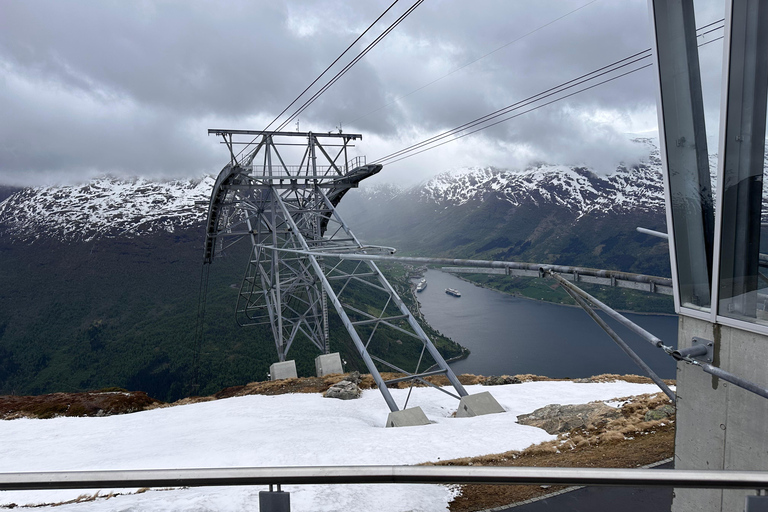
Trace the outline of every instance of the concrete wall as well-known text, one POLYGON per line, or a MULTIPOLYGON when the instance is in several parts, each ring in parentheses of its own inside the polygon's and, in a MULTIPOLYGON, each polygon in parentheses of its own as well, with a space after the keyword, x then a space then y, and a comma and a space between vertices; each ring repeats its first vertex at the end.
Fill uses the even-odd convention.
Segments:
MULTIPOLYGON (((677 363, 677 416, 675 458, 675 469, 713 469, 768 470, 768 400, 712 376, 689 364, 677 363)), ((713 365, 768 388, 768 337, 687 317, 680 316, 678 343, 680 348, 691 347, 691 337, 696 336, 715 341, 713 365)), ((756 492, 675 489, 672 512, 715 511, 743 512, 745 496, 756 492)))

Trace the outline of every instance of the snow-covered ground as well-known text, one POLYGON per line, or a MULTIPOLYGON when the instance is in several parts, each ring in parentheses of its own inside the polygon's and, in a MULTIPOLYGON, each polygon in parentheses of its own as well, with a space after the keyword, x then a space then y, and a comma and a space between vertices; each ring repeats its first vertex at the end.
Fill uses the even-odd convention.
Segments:
MULTIPOLYGON (((507 413, 470 418, 450 418, 459 402, 435 389, 421 388, 413 392, 409 406, 421 406, 433 425, 403 428, 383 428, 389 411, 377 390, 366 390, 360 400, 343 401, 310 394, 240 397, 111 417, 91 418, 20 419, 0 422, 0 472, 68 470, 251 467, 324 465, 410 464, 518 450, 555 437, 540 429, 516 424, 516 416, 553 403, 576 404, 659 391, 654 385, 621 382, 607 383, 539 382, 491 387, 467 386, 469 394, 490 390, 507 413)), ((379 512, 444 511, 453 495, 452 489, 443 485, 378 485, 288 486, 293 512, 372 510, 379 512)), ((258 493, 263 487, 209 487, 150 491, 58 507, 55 510, 97 511, 253 511, 258 510, 258 493)), ((98 491, 94 489, 73 491, 0 491, 0 507, 15 503, 19 505, 60 502, 98 491)), ((391 390, 395 399, 402 404, 408 390, 391 390)))

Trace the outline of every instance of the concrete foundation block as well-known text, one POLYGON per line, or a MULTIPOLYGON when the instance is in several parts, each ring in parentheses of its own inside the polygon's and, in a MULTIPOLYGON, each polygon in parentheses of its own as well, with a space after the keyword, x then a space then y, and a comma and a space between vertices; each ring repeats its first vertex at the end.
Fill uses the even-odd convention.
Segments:
POLYGON ((317 377, 322 377, 326 375, 344 373, 340 354, 338 353, 324 354, 316 357, 315 360, 316 373, 317 377))
POLYGON ((426 425, 430 424, 430 422, 420 407, 411 408, 389 413, 386 423, 386 427, 400 427, 426 425))
POLYGON ((294 359, 289 361, 273 363, 270 367, 270 380, 274 381, 291 378, 297 378, 297 372, 294 359))
POLYGON ((455 417, 471 417, 488 414, 504 413, 505 411, 492 395, 488 391, 471 395, 465 396, 461 398, 457 412, 455 417))

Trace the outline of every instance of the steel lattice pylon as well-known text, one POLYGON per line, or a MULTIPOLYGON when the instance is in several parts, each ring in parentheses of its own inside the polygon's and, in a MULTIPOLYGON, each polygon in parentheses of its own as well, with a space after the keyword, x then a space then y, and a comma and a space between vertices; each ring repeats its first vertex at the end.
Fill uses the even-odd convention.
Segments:
POLYGON ((380 164, 366 165, 360 157, 348 163, 347 152, 350 142, 362 138, 357 134, 326 134, 230 130, 208 130, 222 137, 230 150, 231 160, 218 175, 210 201, 206 234, 204 264, 212 263, 215 251, 244 238, 250 240, 251 248, 247 269, 238 295, 237 318, 241 325, 271 325, 279 360, 284 361, 294 341, 300 336, 307 338, 323 353, 329 353, 328 301, 334 307, 391 411, 399 409, 387 387, 388 383, 417 380, 432 385, 423 378, 429 375, 445 374, 456 392, 456 399, 467 395, 462 385, 376 264, 370 261, 351 262, 327 255, 395 251, 361 244, 334 208, 348 190, 382 169, 380 164), (377 353, 377 337, 386 332, 421 342, 421 354, 414 370, 408 370, 377 353), (277 147, 302 147, 299 166, 288 166, 277 147), (234 150, 241 136, 252 136, 255 149, 239 160, 234 150), (405 377, 384 381, 378 368, 403 373, 405 377), (421 369, 430 358, 435 364, 427 371, 421 369), (296 141, 296 137, 305 139, 305 144, 283 141, 296 141), (338 148, 334 157, 327 152, 331 148, 338 148), (330 140, 324 147, 320 139, 330 140))

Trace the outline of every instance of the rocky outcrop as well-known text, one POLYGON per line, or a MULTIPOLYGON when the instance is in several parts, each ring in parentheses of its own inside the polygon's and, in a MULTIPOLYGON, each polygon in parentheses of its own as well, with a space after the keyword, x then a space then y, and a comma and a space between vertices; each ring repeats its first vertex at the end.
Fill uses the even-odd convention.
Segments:
POLYGON ((359 372, 354 371, 347 379, 340 381, 332 386, 322 395, 327 398, 335 398, 345 400, 355 399, 360 398, 362 391, 358 385, 361 379, 359 372))
POLYGON ((565 433, 578 428, 589 428, 618 418, 622 415, 619 410, 601 403, 592 403, 588 404, 568 405, 553 404, 536 410, 529 414, 519 415, 517 419, 519 424, 534 426, 543 429, 551 434, 565 433))
POLYGON ((657 408, 647 411, 644 416, 644 419, 646 422, 651 421, 656 421, 664 419, 670 417, 675 414, 676 411, 674 406, 666 404, 657 408))
POLYGON ((505 376, 490 376, 486 378, 481 383, 486 386, 502 385, 513 384, 520 384, 521 380, 517 377, 504 375, 505 376))

